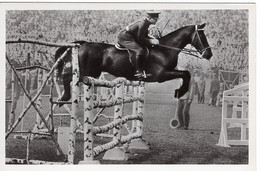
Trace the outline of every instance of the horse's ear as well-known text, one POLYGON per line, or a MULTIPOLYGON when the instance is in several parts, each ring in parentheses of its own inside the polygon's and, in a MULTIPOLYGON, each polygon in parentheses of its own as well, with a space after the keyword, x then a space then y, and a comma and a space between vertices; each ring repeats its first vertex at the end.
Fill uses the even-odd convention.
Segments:
POLYGON ((204 23, 197 28, 199 29, 204 29, 204 28, 206 25, 206 23, 204 23))

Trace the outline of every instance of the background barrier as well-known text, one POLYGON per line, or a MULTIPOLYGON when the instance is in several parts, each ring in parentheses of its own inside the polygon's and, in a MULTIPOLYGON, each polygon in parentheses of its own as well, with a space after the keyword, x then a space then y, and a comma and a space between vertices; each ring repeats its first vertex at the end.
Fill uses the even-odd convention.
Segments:
POLYGON ((230 145, 248 145, 248 105, 249 85, 250 84, 246 83, 237 86, 234 88, 223 92, 222 110, 222 114, 221 129, 219 141, 217 145, 226 147, 230 147, 230 145), (238 126, 241 129, 240 132, 241 135, 239 140, 233 140, 228 138, 228 128, 233 128, 238 126), (228 106, 229 106, 232 105, 232 109, 233 111, 231 117, 227 115, 228 106), (239 111, 241 112, 241 116, 239 118, 237 114, 238 110, 239 111))

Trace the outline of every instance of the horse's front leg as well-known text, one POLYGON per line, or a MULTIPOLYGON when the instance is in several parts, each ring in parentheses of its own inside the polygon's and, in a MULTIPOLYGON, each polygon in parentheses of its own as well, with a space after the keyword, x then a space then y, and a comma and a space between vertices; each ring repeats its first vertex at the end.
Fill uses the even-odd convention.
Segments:
POLYGON ((158 82, 162 82, 174 79, 181 78, 183 79, 183 83, 179 89, 175 90, 175 99, 176 97, 179 98, 181 97, 188 91, 189 87, 190 79, 191 77, 189 71, 183 71, 175 70, 173 71, 167 71, 161 72, 159 76, 158 77, 158 82))
MULTIPOLYGON (((63 77, 63 84, 64 90, 62 96, 59 101, 66 101, 70 100, 71 96, 71 93, 70 88, 71 90, 70 84, 72 80, 72 74, 64 74, 63 77)), ((59 104, 59 107, 63 106, 63 104, 59 104)))

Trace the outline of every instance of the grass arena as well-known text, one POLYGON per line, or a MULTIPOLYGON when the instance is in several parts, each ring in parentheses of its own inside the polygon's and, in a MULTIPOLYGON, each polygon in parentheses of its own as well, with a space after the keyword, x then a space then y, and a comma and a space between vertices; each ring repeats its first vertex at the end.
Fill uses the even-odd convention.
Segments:
MULTIPOLYGON (((99 160, 101 164, 248 164, 248 146, 233 146, 229 148, 216 146, 219 140, 221 128, 221 107, 212 107, 208 106, 209 97, 206 94, 205 104, 197 104, 196 95, 190 111, 191 117, 190 126, 190 130, 177 130, 170 127, 169 122, 174 116, 176 106, 176 102, 172 94, 155 94, 149 93, 154 86, 146 85, 145 105, 143 139, 147 141, 149 145, 149 150, 126 150, 130 158, 126 161, 120 161, 102 160, 104 153, 102 153, 94 159, 99 160)), ((53 143, 48 137, 43 139, 34 139, 30 145, 30 159, 54 162, 62 162, 62 158, 58 155, 53 143)), ((25 158, 26 154, 26 140, 22 139, 15 139, 11 135, 6 142, 6 157, 11 158, 25 158)), ((76 136, 75 159, 75 164, 83 159, 83 135, 78 132, 76 136)), ((30 109, 24 119, 24 129, 30 129, 35 125, 35 109, 30 109)), ((69 116, 54 117, 54 125, 69 126, 70 122, 69 116)), ((240 128, 233 128, 228 132, 228 136, 234 138, 240 138, 240 128)), ((94 146, 108 142, 112 138, 101 137, 95 136, 94 146)), ((77 114, 78 119, 83 125, 83 105, 81 101, 79 104, 79 110, 77 114)), ((48 105, 49 97, 43 97, 43 113, 48 113, 49 106, 48 105)), ((22 95, 18 101, 16 112, 19 113, 22 109, 22 95)), ((124 113, 131 113, 132 107, 131 103, 124 106, 124 113)), ((113 114, 113 108, 107 108, 102 113, 109 115, 113 114)), ((107 123, 107 119, 101 118, 96 125, 107 123)), ((66 112, 65 108, 60 108, 54 111, 60 113, 66 112)), ((162 88, 167 85, 167 83, 158 85, 162 88)), ((231 115, 231 108, 229 108, 228 115, 231 115)), ((20 130, 20 125, 18 125, 17 130, 20 130)))

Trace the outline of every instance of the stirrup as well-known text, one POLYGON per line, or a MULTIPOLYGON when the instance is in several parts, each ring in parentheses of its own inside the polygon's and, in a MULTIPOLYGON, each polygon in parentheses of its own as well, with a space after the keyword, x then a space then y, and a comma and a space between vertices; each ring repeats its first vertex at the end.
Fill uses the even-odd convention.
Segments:
POLYGON ((137 73, 133 76, 138 77, 143 77, 144 76, 143 73, 137 73))
POLYGON ((145 78, 143 74, 143 72, 138 72, 134 75, 138 80, 142 80, 141 79, 145 78))
POLYGON ((147 78, 147 75, 145 71, 143 71, 143 74, 142 74, 144 78, 147 78))
POLYGON ((146 77, 152 75, 150 74, 146 74, 145 70, 144 72, 143 70, 142 73, 136 73, 134 76, 140 79, 141 78, 148 78, 146 77))

